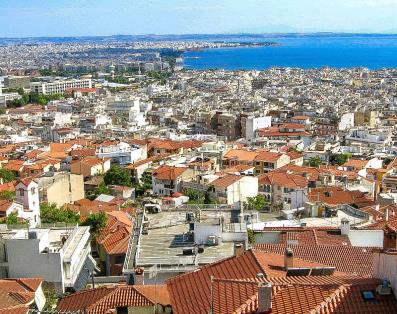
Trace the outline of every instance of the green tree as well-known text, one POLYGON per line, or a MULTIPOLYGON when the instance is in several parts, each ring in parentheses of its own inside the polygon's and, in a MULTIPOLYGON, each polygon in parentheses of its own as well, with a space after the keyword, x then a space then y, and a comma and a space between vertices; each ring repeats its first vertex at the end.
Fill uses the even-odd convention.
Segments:
POLYGON ((80 221, 80 215, 76 212, 70 209, 62 207, 60 208, 54 203, 42 203, 40 207, 40 215, 42 223, 57 223, 61 222, 65 223, 76 224, 80 221))
POLYGON ((94 213, 89 215, 85 220, 82 225, 86 226, 90 226, 90 230, 91 234, 95 236, 99 235, 102 230, 106 227, 107 221, 107 216, 105 212, 101 212, 97 213, 94 213))
POLYGON ((8 225, 17 225, 19 221, 18 222, 18 217, 16 213, 12 212, 14 213, 12 213, 8 216, 6 217, 5 222, 8 225))
POLYGON ((93 190, 88 196, 89 199, 92 200, 93 200, 98 196, 102 194, 111 194, 110 190, 103 182, 101 183, 100 183, 98 187, 93 190))
POLYGON ((131 178, 131 177, 128 171, 120 167, 116 166, 112 166, 108 172, 107 171, 104 177, 104 181, 106 185, 113 185, 130 186, 132 185, 131 178))
POLYGON ((16 195, 15 192, 9 191, 1 191, 0 194, 0 200, 14 200, 16 195))
POLYGON ((268 203, 267 199, 262 195, 260 194, 254 197, 248 197, 247 200, 247 209, 260 211, 263 210, 268 203))
POLYGON ((140 182, 141 181, 142 188, 146 191, 152 189, 152 174, 149 172, 144 172, 142 175, 140 182))
POLYGON ((204 204, 214 204, 217 202, 210 196, 212 195, 208 192, 210 191, 206 191, 204 195, 204 204))
POLYGON ((321 159, 319 159, 321 158, 317 156, 315 157, 311 157, 307 162, 307 163, 309 166, 318 168, 322 163, 321 159))
POLYGON ((251 229, 247 229, 248 242, 252 245, 255 245, 256 241, 255 238, 255 234, 253 230, 251 229))
POLYGON ((2 223, 4 223, 10 226, 21 225, 26 225, 29 223, 25 220, 20 218, 18 218, 17 213, 13 212, 10 215, 4 218, 2 218, 2 223))
POLYGON ((6 183, 11 182, 15 180, 15 175, 12 171, 2 168, 0 170, 0 178, 2 178, 4 183, 6 183))
POLYGON ((337 154, 331 155, 330 159, 331 163, 339 165, 342 165, 348 161, 352 156, 352 154, 350 153, 343 153, 341 154, 337 154))

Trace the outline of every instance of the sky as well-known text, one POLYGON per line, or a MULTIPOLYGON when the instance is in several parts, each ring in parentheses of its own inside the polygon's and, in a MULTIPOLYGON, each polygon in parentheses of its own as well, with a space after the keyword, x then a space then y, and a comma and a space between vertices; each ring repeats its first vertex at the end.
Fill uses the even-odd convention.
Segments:
POLYGON ((76 36, 131 34, 194 34, 233 33, 250 32, 255 33, 278 32, 320 32, 324 31, 337 32, 386 33, 397 33, 397 0, 188 0, 23 0, 0 0, 0 37, 76 36))

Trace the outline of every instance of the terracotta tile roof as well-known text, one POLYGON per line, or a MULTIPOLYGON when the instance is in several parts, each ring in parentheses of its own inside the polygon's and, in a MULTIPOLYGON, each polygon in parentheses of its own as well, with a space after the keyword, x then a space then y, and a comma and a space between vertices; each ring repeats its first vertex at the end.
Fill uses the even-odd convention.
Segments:
POLYGON ((374 290, 382 281, 375 279, 352 278, 346 277, 324 276, 294 276, 290 277, 276 277, 259 280, 254 278, 247 280, 231 280, 215 278, 212 283, 213 291, 213 303, 214 314, 222 314, 227 313, 240 314, 247 313, 252 314, 257 313, 258 307, 258 282, 268 282, 272 283, 272 308, 271 313, 285 314, 294 313, 319 313, 323 314, 328 313, 391 313, 389 311, 396 308, 396 300, 393 295, 384 297, 377 296, 377 302, 365 302, 362 297, 361 292, 368 290, 374 290), (376 308, 377 304, 381 304, 380 308, 376 308))
POLYGON ((95 157, 85 157, 78 161, 81 162, 83 164, 91 167, 102 164, 109 159, 103 159, 95 157))
POLYGON ((9 191, 13 192, 15 191, 15 187, 17 182, 16 181, 12 181, 12 182, 5 183, 0 185, 0 192, 5 191, 9 191))
POLYGON ((283 154, 273 152, 265 151, 260 151, 256 157, 255 156, 255 161, 270 162, 276 162, 282 155, 283 154))
POLYGON ((366 197, 364 193, 357 191, 350 191, 344 190, 340 187, 334 187, 330 186, 326 187, 322 187, 309 190, 308 197, 309 201, 314 202, 318 201, 323 203, 330 207, 334 207, 338 205, 347 204, 362 204, 364 205, 359 207, 367 206, 365 204, 369 205, 374 202, 366 197))
POLYGON ((153 170, 153 175, 156 179, 161 180, 175 180, 183 174, 187 169, 188 168, 182 167, 176 167, 164 165, 157 168, 154 172, 153 170))
POLYGON ((170 156, 170 154, 158 154, 158 155, 142 160, 136 162, 125 167, 128 169, 134 169, 140 166, 151 163, 162 158, 164 158, 168 156, 170 156))
POLYGON ((264 174, 259 176, 258 179, 260 184, 263 185, 277 185, 283 187, 295 189, 299 188, 303 188, 308 186, 308 181, 305 177, 297 175, 287 173, 283 172, 269 172, 271 173, 264 174))
POLYGON ((291 160, 295 160, 301 158, 303 158, 304 154, 303 156, 303 153, 298 152, 294 151, 289 151, 285 153, 290 157, 291 160))
POLYGON ((11 206, 13 203, 13 201, 11 200, 0 200, 0 212, 4 213, 3 215, 5 215, 5 213, 11 206))
POLYGON ((223 170, 224 173, 238 173, 247 171, 256 169, 255 168, 255 167, 251 165, 235 165, 235 166, 224 169, 223 170))
POLYGON ((127 252, 129 239, 132 231, 132 221, 128 217, 127 213, 120 211, 106 213, 108 218, 106 227, 102 230, 100 235, 97 238, 97 242, 103 247, 107 254, 122 254, 127 252))
POLYGON ((230 174, 228 174, 215 180, 210 183, 210 185, 215 187, 218 188, 226 188, 231 185, 240 180, 242 177, 238 175, 230 174))
POLYGON ((50 152, 53 153, 57 152, 60 153, 60 152, 64 153, 69 151, 72 149, 73 145, 72 143, 50 143, 50 152))
POLYGON ((28 314, 30 310, 29 308, 30 307, 25 305, 22 305, 18 306, 1 309, 0 310, 0 314, 28 314))
MULTIPOLYGON (((293 137, 310 136, 310 133, 306 131, 302 130, 295 131, 289 132, 284 132, 282 127, 271 127, 267 128, 259 129, 257 131, 258 136, 263 137, 293 137)), ((300 129, 304 129, 304 126, 300 125, 300 129)))
POLYGON ((263 231, 267 232, 271 231, 280 233, 279 235, 278 244, 282 244, 286 245, 291 240, 296 241, 298 245, 338 245, 336 246, 345 245, 350 245, 350 241, 348 236, 340 234, 340 228, 333 228, 299 227, 281 227, 283 228, 274 227, 272 228, 264 228, 263 231))
POLYGON ((26 159, 30 159, 37 158, 41 155, 45 155, 46 153, 47 152, 38 149, 34 149, 36 150, 33 150, 25 154, 24 156, 26 159))
POLYGON ((317 181, 319 176, 321 172, 318 168, 304 166, 300 166, 292 164, 289 164, 274 170, 270 173, 277 172, 286 172, 306 177, 309 181, 317 181))
POLYGON ((95 200, 92 201, 88 199, 83 199, 76 201, 72 204, 68 204, 64 205, 65 207, 73 210, 79 213, 83 217, 81 218, 87 217, 90 213, 107 212, 118 211, 120 208, 120 204, 119 204, 113 200, 109 203, 107 202, 103 202, 95 200))
POLYGON ((301 116, 295 116, 290 119, 297 120, 306 120, 310 118, 311 117, 303 115, 301 116))
POLYGON ((251 162, 253 162, 258 154, 258 151, 250 151, 242 149, 232 149, 226 153, 223 158, 223 159, 228 160, 232 159, 236 159, 240 161, 251 162))
POLYGON ((158 303, 164 305, 170 305, 171 303, 169 292, 166 285, 137 285, 136 284, 135 289, 143 295, 154 303, 158 303))
POLYGON ((360 170, 365 168, 365 167, 368 163, 368 161, 366 160, 350 159, 341 166, 344 167, 351 167, 357 170, 360 170))
MULTIPOLYGON (((100 314, 113 313, 113 310, 119 307, 150 307, 154 306, 154 296, 153 298, 154 287, 123 286, 119 285, 120 286, 108 287, 103 287, 89 290, 85 290, 62 298, 57 308, 58 311, 83 311, 87 314, 100 314)), ((158 284, 156 288, 160 294, 156 299, 159 301, 168 301, 167 293, 164 286, 158 284)))
POLYGON ((33 303, 35 298, 35 293, 41 284, 42 280, 38 278, 24 278, 20 279, 0 279, 0 308, 4 310, 7 309, 6 313, 14 313, 11 311, 15 311, 15 313, 27 313, 22 311, 24 307, 33 303))
MULTIPOLYGON (((284 262, 284 255, 271 254, 255 250, 250 250, 243 253, 241 256, 228 258, 224 260, 204 266, 193 272, 168 279, 166 282, 170 295, 174 313, 179 314, 190 313, 188 314, 203 313, 208 313, 210 309, 210 299, 211 275, 217 278, 232 279, 237 279, 256 278, 258 273, 263 273, 266 277, 275 276, 285 276, 286 272, 283 268, 284 262)), ((310 267, 319 266, 319 264, 296 259, 297 267, 310 267)))
POLYGON ((95 152, 96 152, 95 148, 84 148, 80 149, 70 150, 69 155, 73 157, 82 157, 95 156, 95 152))
MULTIPOLYGON (((349 246, 327 245, 298 245, 290 246, 293 250, 295 256, 304 260, 316 262, 333 267, 338 271, 350 274, 354 274, 365 277, 371 276, 372 272, 373 252, 373 248, 365 248, 349 246)), ((280 254, 284 254, 287 245, 283 244, 258 244, 254 247, 258 250, 280 254)))
POLYGON ((24 161, 22 160, 9 160, 7 164, 3 166, 5 167, 4 168, 11 171, 20 172, 23 168, 24 161))

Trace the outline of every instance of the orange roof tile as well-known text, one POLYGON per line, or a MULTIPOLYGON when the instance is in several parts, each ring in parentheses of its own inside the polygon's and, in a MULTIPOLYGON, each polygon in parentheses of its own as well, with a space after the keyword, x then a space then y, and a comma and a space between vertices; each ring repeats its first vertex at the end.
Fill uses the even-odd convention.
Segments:
POLYGON ((161 180, 175 180, 183 174, 188 168, 182 167, 176 167, 164 165, 162 166, 161 166, 153 172, 153 175, 156 179, 161 180))

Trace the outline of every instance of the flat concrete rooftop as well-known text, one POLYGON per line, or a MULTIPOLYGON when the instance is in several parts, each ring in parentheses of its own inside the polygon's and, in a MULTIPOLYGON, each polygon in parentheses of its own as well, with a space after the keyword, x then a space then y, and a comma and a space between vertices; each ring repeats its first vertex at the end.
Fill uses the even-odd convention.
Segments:
MULTIPOLYGON (((203 265, 229 257, 234 254, 234 242, 223 242, 216 246, 205 246, 204 251, 196 256, 192 255, 183 255, 183 249, 193 247, 194 241, 188 237, 189 225, 186 221, 186 213, 190 211, 164 211, 157 214, 145 214, 149 222, 148 234, 144 234, 140 235, 140 240, 139 253, 137 256, 136 265, 145 267, 153 265, 160 265, 160 268, 169 271, 173 270, 178 271, 191 270, 203 265)), ((224 222, 229 223, 237 219, 238 211, 206 211, 200 212, 200 221, 204 222, 208 221, 209 225, 213 225, 216 218, 223 216, 224 222)))

